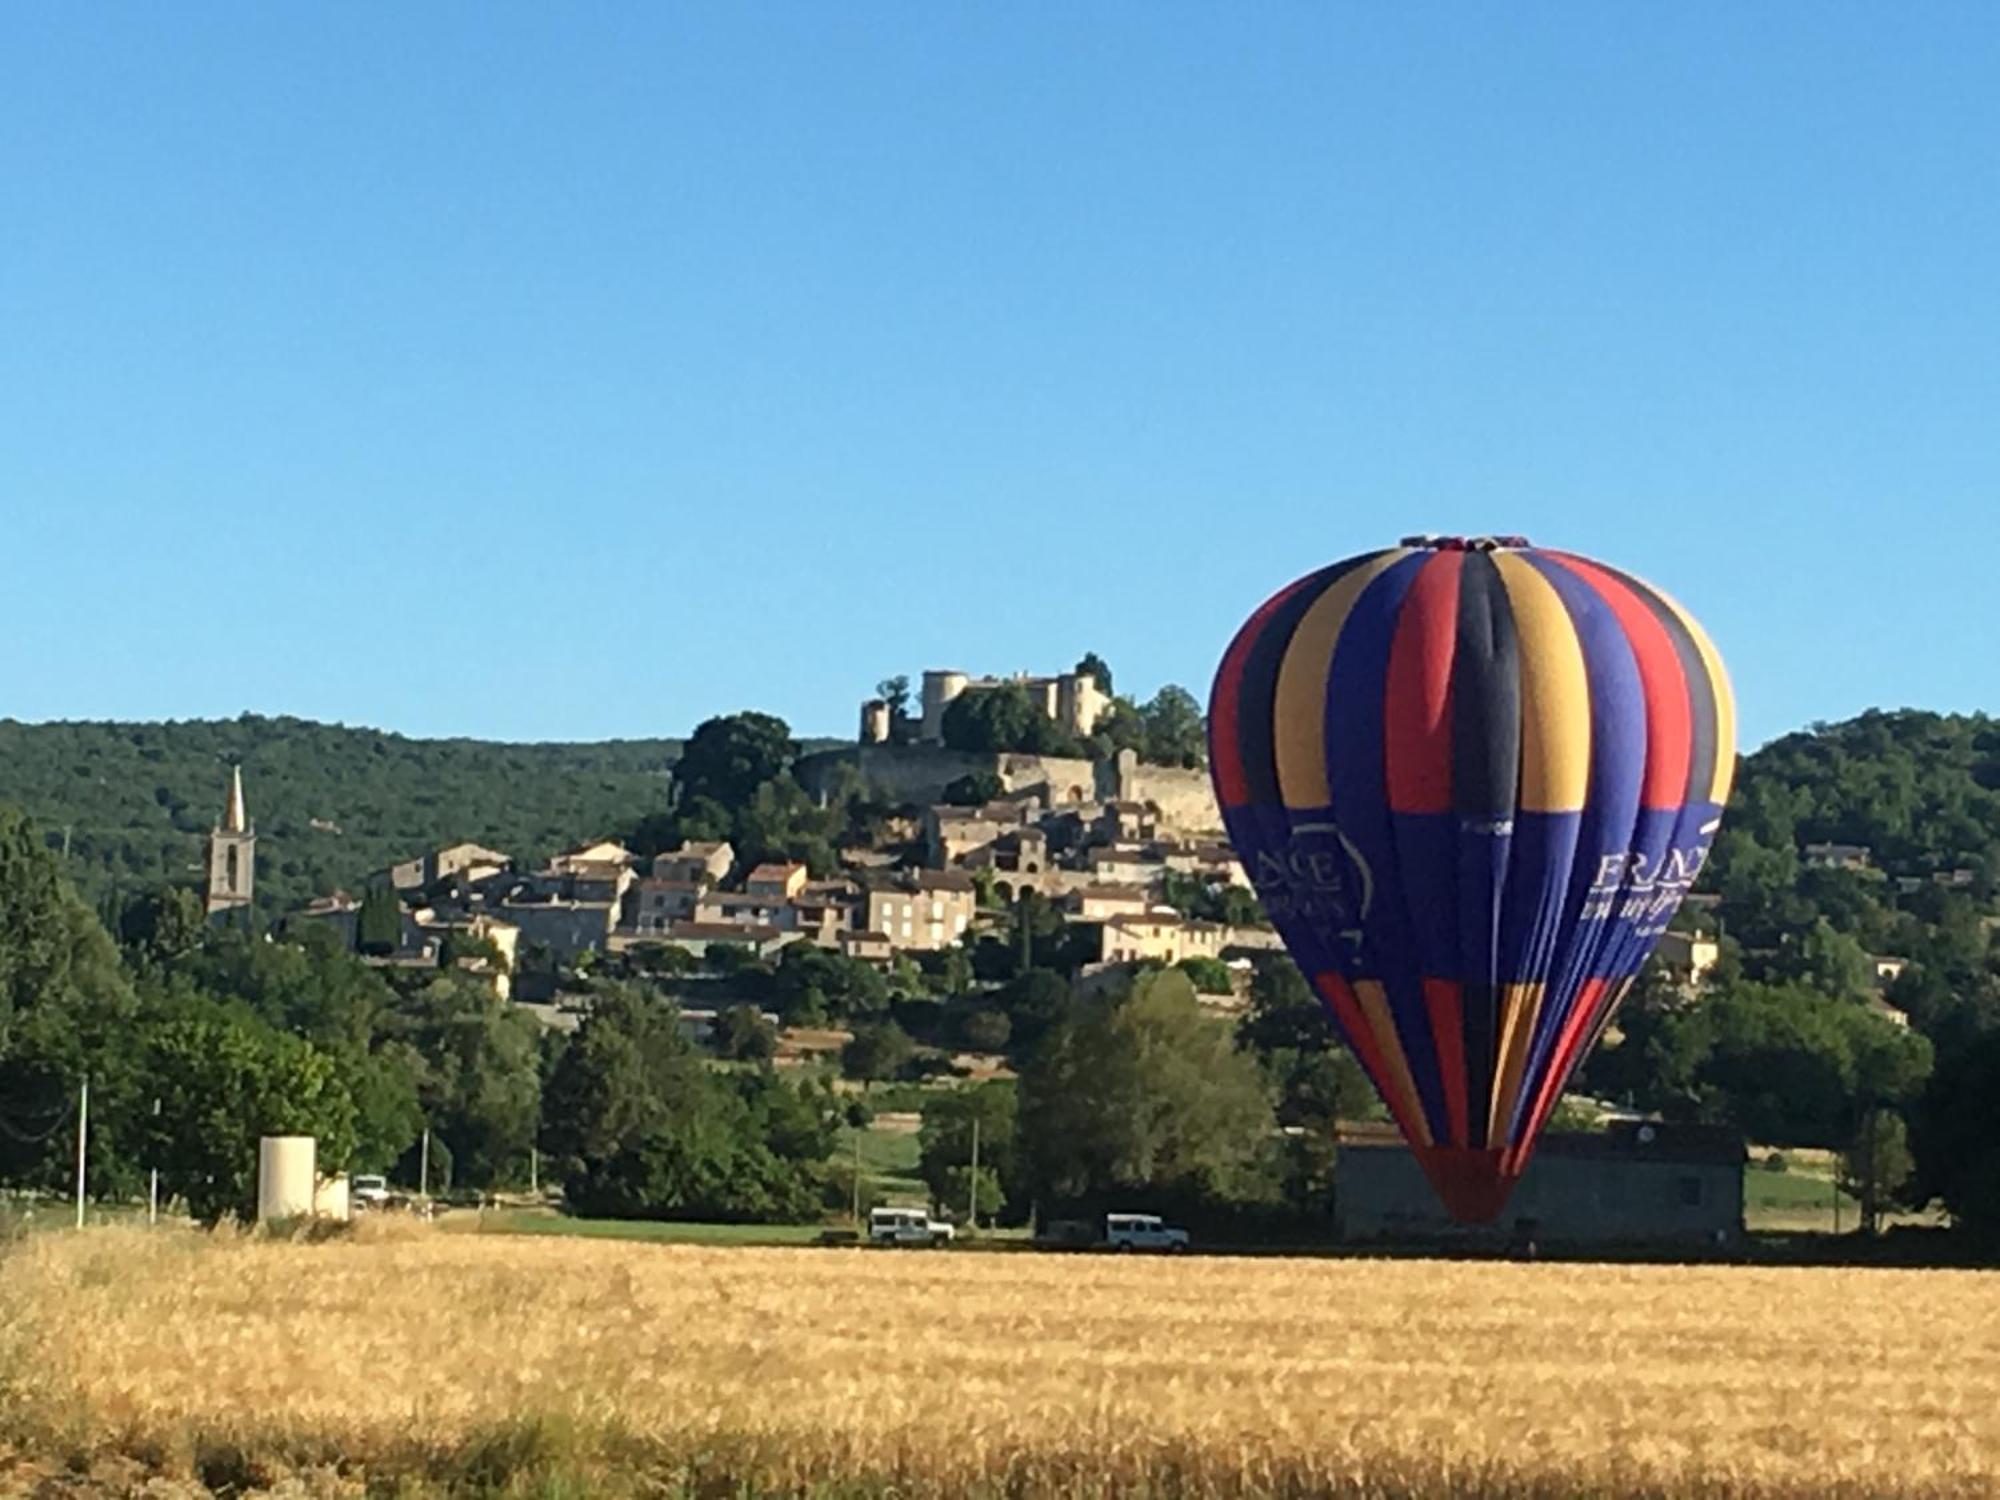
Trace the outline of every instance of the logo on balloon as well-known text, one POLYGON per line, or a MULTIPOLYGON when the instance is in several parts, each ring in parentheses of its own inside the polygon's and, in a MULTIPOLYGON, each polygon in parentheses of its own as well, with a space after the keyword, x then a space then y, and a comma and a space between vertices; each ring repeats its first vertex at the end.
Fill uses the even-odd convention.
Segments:
POLYGON ((1699 842, 1653 855, 1644 852, 1620 853, 1601 857, 1581 917, 1586 920, 1615 918, 1632 924, 1639 934, 1655 936, 1664 931, 1706 862, 1715 825, 1711 824, 1701 829, 1699 842))
POLYGON ((1261 901, 1274 923, 1282 927, 1304 922, 1323 932, 1335 933, 1358 954, 1363 928, 1374 899, 1375 879, 1361 851, 1336 823, 1328 822, 1292 823, 1288 839, 1279 847, 1255 849, 1249 873, 1261 901))

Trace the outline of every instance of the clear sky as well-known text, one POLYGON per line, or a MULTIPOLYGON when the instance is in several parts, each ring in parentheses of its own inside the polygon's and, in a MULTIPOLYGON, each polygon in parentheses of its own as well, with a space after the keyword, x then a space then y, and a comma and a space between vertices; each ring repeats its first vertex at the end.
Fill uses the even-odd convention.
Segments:
POLYGON ((1975 5, 751 5, 87 6, 19 2, 0 17, 0 716, 153 718, 283 712, 430 734, 570 739, 683 732, 709 713, 761 706, 810 733, 852 733, 856 702, 891 671, 1057 669, 1096 649, 1128 690, 1206 685, 1229 633, 1266 593, 1309 567, 1419 531, 1512 532, 1596 554, 1659 582, 1705 620, 1734 670, 1748 742, 1875 704, 2000 709, 2000 7, 1975 5))

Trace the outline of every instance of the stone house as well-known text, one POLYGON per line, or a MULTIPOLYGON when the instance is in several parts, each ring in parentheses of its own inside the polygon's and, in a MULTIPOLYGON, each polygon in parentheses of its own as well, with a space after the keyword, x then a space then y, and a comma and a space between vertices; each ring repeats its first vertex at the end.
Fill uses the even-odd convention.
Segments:
POLYGON ((808 879, 808 868, 802 863, 767 863, 756 866, 745 880, 745 892, 752 896, 768 898, 780 902, 789 901, 803 889, 808 879))
POLYGON ((1101 963, 1127 963, 1153 959, 1171 965, 1191 957, 1219 957, 1223 947, 1226 930, 1221 924, 1184 918, 1172 911, 1160 910, 1138 915, 1115 916, 1102 923, 1099 959, 1101 963))
POLYGON ((957 942, 969 928, 976 913, 976 887, 970 877, 955 871, 920 871, 871 881, 866 888, 864 907, 856 914, 862 931, 883 933, 897 950, 938 950, 957 942))
POLYGON ((692 919, 704 886, 696 881, 673 879, 647 878, 639 881, 628 894, 625 905, 626 925, 639 932, 659 932, 669 923, 692 919))
POLYGON ((1122 917, 1144 917, 1151 911, 1153 903, 1149 892, 1142 886, 1089 885, 1070 892, 1067 898, 1068 911, 1074 920, 1089 922, 1103 922, 1122 917))
POLYGON ((1723 1128, 1627 1121, 1600 1133, 1553 1133, 1545 1135, 1497 1224, 1460 1227, 1449 1218, 1401 1137, 1388 1127, 1344 1126, 1338 1134, 1335 1174, 1335 1218, 1343 1241, 1532 1239, 1550 1245, 1626 1244, 1725 1247, 1739 1242, 1743 1233, 1744 1144, 1740 1136, 1723 1128))
POLYGON ((656 855, 652 867, 652 876, 657 879, 713 885, 725 881, 734 863, 735 856, 733 848, 727 841, 687 841, 676 850, 656 855))

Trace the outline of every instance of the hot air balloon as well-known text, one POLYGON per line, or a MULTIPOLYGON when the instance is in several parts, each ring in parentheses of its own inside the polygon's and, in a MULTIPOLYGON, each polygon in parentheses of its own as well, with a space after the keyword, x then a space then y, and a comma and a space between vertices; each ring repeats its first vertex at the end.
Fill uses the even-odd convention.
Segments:
POLYGON ((1497 1218, 1567 1082, 1601 1033, 1700 870, 1717 828, 1734 769, 1734 703, 1718 653, 1694 619, 1660 591, 1600 562, 1506 538, 1422 538, 1327 566, 1284 588, 1251 616, 1227 650, 1214 684, 1209 721, 1212 774, 1227 830, 1268 914, 1454 1219, 1472 1224, 1497 1218))

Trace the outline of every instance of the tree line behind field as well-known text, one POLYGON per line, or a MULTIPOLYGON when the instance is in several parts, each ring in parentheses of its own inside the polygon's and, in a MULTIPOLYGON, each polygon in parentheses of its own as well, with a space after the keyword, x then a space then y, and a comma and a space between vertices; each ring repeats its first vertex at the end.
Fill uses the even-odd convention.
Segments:
MULTIPOLYGON (((463 971, 372 968, 312 926, 295 941, 207 924, 191 891, 171 888, 127 903, 114 935, 64 881, 57 858, 25 819, 0 811, 0 1185, 62 1195, 73 1181, 77 1090, 91 1084, 88 1182, 99 1199, 133 1199, 157 1169, 164 1192, 205 1222, 253 1210, 256 1143, 261 1134, 314 1135, 324 1166, 383 1173, 414 1187, 426 1130, 431 1183, 478 1190, 525 1186, 532 1151, 576 1211, 592 1215, 769 1222, 806 1221, 851 1202, 839 1144, 868 1118, 868 1102, 825 1072, 778 1070, 769 1009, 789 1023, 840 1024, 853 1033, 837 1071, 864 1085, 918 1077, 971 1036, 1021 1059, 1022 1082, 935 1094, 926 1108, 924 1175, 945 1204, 977 1191, 984 1213, 1021 1219, 1038 1197, 1068 1198, 1140 1184, 1202 1203, 1313 1206, 1326 1192, 1324 1176, 1288 1172, 1272 1133, 1274 1099, 1309 1095, 1196 1005, 1196 981, 1217 982, 1202 966, 1141 976, 1128 993, 1079 1000, 1054 968, 1069 937, 1054 919, 884 972, 803 944, 768 962, 724 945, 699 967, 669 948, 572 976, 591 1005, 575 1032, 546 1031, 527 1009, 496 1001, 483 981, 463 971), (668 986, 727 996, 708 1049, 691 1042, 668 986), (965 1111, 988 1112, 979 1176, 952 1154, 965 1111)), ((1346 1059, 1322 1049, 1327 1115, 1366 1107, 1365 1088, 1346 1059)))
MULTIPOLYGON (((467 1188, 521 1183, 532 1149, 583 1210, 664 1217, 807 1218, 852 1202, 839 1145, 867 1113, 855 1083, 924 1107, 922 1174, 940 1203, 1018 1220, 1036 1206, 1138 1199, 1245 1224, 1324 1224, 1331 1188, 1331 1124, 1379 1109, 1294 967, 1282 959, 1259 964, 1240 1023, 1215 1022, 1194 998, 1232 985, 1226 968, 1197 962, 1086 997, 1072 985, 1091 935, 1031 892, 956 947, 875 968, 802 944, 765 959, 720 946, 702 964, 659 946, 567 976, 595 1006, 574 1036, 546 1032, 462 971, 378 971, 316 939, 266 942, 208 928, 189 890, 160 888, 96 912, 75 894, 45 832, 0 814, 0 1181, 61 1191, 69 1180, 75 1088, 88 1073, 93 1095, 92 1183, 108 1194, 135 1192, 150 1165, 205 1214, 242 1206, 257 1133, 298 1129, 321 1136, 332 1159, 413 1179, 417 1141, 431 1127, 434 1167, 467 1188), (786 1026, 841 1026, 853 1036, 834 1068, 779 1069, 772 1013, 786 1026), (965 1086, 955 1054, 1003 1053, 1019 1080, 965 1086), (698 1049, 674 1018, 672 994, 719 1012, 713 1036, 698 1049), (968 1147, 975 1118, 982 1140, 976 1181, 968 1147)), ((1680 918, 1719 937, 1721 963, 1693 994, 1648 973, 1582 1075, 1585 1093, 1667 1117, 1731 1124, 1761 1143, 1846 1151, 1854 1185, 1883 1207, 1936 1200, 1971 1228, 2000 1235, 2000 954, 1994 940, 2000 821, 2000 729, 1987 719, 1898 713, 1812 730, 1748 756, 1698 903, 1680 918)), ((793 802, 786 726, 742 714, 701 726, 683 763, 687 794, 649 830, 666 841, 711 822, 734 839, 831 846, 865 804, 793 802)), ((1220 901, 1214 893, 1178 890, 1169 899, 1220 901)))

